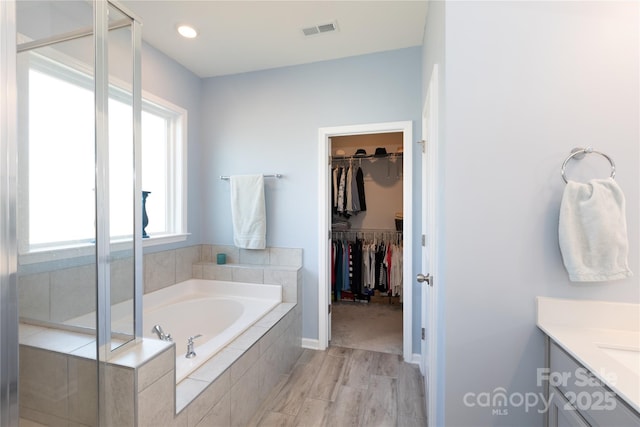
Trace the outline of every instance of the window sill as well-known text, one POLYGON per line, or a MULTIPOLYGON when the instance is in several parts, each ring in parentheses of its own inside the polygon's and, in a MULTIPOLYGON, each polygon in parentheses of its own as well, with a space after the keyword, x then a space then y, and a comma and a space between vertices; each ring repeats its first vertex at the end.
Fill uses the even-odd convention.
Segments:
POLYGON ((171 234, 151 236, 142 240, 142 244, 143 248, 153 246, 181 242, 186 240, 190 233, 183 233, 179 234, 171 234))
MULTIPOLYGON (((44 249, 21 253, 19 257, 19 264, 24 265, 33 264, 89 256, 95 256, 95 245, 91 244, 83 244, 71 247, 44 249)), ((151 236, 142 240, 142 247, 147 247, 185 241, 191 233, 182 233, 180 234, 168 234, 155 236, 151 236)), ((112 251, 130 249, 130 242, 124 243, 115 242, 112 247, 112 251)))

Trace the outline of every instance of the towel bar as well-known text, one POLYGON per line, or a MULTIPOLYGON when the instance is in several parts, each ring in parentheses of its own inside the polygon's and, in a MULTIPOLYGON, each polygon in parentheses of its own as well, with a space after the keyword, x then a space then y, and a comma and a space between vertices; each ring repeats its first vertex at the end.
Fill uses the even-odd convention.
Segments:
MULTIPOLYGON (((281 178, 284 176, 281 174, 266 174, 262 176, 266 178, 281 178)), ((220 176, 220 179, 223 180, 229 180, 230 178, 230 176, 220 176)))

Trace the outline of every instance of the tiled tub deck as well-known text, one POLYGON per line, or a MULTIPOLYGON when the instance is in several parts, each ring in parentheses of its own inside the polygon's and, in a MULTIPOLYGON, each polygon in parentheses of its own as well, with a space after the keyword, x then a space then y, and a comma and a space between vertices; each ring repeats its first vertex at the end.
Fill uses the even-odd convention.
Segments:
MULTIPOLYGON (((175 381, 175 344, 151 339, 144 339, 111 361, 106 366, 106 400, 109 425, 170 426, 224 425, 235 426, 245 425, 281 376, 288 373, 301 353, 299 315, 299 306, 293 303, 282 303, 176 386, 175 381)), ((95 381, 95 343, 92 336, 22 324, 21 329, 21 386, 20 391, 21 417, 47 425, 95 425, 97 399, 95 381)))
MULTIPOLYGON (((203 245, 196 250, 189 247, 192 277, 241 281, 283 285, 283 301, 250 328, 176 386, 175 381, 175 344, 152 339, 143 339, 124 350, 105 366, 105 402, 108 425, 129 426, 190 426, 218 425, 243 426, 249 421, 272 387, 290 370, 301 353, 301 260, 301 250, 272 248, 262 251, 246 253, 234 248, 203 245), (218 266, 210 260, 220 250, 227 252, 227 260, 245 262, 218 266)), ((20 328, 20 410, 21 418, 48 425, 95 425, 98 400, 96 382, 95 351, 95 337, 21 323, 20 328)), ((145 257, 145 293, 172 284, 152 285, 154 274, 148 271, 154 260, 145 257)), ((150 255, 158 260, 176 259, 185 255, 183 249, 150 255)), ((174 277, 177 277, 178 262, 174 266, 174 277)))

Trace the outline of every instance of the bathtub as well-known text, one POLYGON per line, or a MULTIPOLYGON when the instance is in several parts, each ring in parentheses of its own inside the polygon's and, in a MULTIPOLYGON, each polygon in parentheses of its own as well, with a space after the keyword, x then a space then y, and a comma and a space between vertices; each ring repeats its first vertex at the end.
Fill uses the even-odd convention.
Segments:
POLYGON ((282 301, 282 286, 196 279, 191 279, 145 295, 143 301, 143 325, 145 338, 159 338, 152 331, 153 325, 160 324, 166 334, 170 334, 176 345, 176 383, 178 383, 246 330, 282 301), (186 358, 188 337, 202 335, 194 340, 195 358, 186 358))

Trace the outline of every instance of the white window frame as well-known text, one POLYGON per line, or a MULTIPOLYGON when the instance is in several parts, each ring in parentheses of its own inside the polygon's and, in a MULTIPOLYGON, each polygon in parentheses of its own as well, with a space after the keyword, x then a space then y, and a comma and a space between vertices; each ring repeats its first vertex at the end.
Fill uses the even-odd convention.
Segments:
POLYGON ((187 230, 187 138, 187 126, 188 114, 187 110, 147 92, 142 90, 142 109, 164 117, 170 119, 171 123, 168 130, 167 155, 169 162, 167 166, 167 181, 174 184, 167 186, 166 214, 167 222, 173 229, 164 234, 151 235, 143 240, 143 247, 179 242, 186 240, 189 234, 187 230))
MULTIPOLYGON (((188 138, 187 131, 188 115, 187 110, 144 90, 142 90, 142 110, 162 116, 170 120, 167 145, 167 186, 166 217, 169 230, 165 233, 151 236, 143 240, 143 247, 167 244, 185 241, 189 235, 188 231, 187 168, 187 154, 188 138)), ((66 245, 35 248, 30 248, 28 218, 22 220, 23 226, 19 228, 18 236, 20 260, 20 264, 29 264, 93 254, 95 244, 83 242, 66 245)), ((42 60, 50 63, 39 68, 41 72, 44 68, 51 68, 55 77, 67 76, 66 81, 86 87, 85 83, 72 73, 77 72, 89 74, 88 67, 75 59, 51 50, 42 60), (66 66, 74 71, 65 72, 66 66)), ((124 90, 131 85, 114 78, 110 77, 110 98, 118 99, 118 90, 124 90)), ((20 88, 21 95, 29 94, 26 88, 20 88)), ((114 242, 114 249, 118 249, 118 244, 114 242)), ((30 55, 40 56, 31 51, 30 55)))

